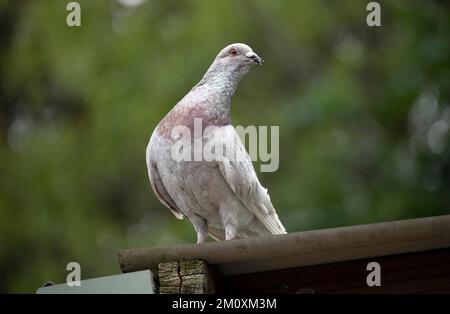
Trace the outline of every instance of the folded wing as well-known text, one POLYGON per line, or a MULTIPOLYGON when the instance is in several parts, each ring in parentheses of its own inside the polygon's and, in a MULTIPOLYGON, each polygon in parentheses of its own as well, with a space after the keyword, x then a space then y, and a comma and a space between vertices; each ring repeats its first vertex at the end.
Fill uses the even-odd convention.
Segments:
POLYGON ((225 147, 224 152, 221 156, 217 157, 217 162, 222 176, 234 194, 259 220, 272 234, 284 234, 286 231, 279 218, 272 204, 267 190, 260 184, 249 155, 233 127, 230 125, 216 129, 210 140, 215 141, 217 146, 225 147))
POLYGON ((148 172, 151 186, 155 194, 162 204, 166 206, 175 216, 178 219, 183 219, 184 217, 180 210, 178 208, 174 200, 170 196, 165 187, 161 178, 157 167, 156 162, 151 160, 149 149, 147 149, 147 157, 146 155, 148 172))

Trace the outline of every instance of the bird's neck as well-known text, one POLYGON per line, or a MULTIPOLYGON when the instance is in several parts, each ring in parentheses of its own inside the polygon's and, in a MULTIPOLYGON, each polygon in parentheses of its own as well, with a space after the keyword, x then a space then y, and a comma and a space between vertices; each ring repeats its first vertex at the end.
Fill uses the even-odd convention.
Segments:
POLYGON ((223 64, 214 62, 210 67, 201 80, 194 88, 198 92, 202 94, 214 104, 223 105, 230 107, 232 98, 236 90, 240 80, 244 74, 240 69, 228 68, 223 64))

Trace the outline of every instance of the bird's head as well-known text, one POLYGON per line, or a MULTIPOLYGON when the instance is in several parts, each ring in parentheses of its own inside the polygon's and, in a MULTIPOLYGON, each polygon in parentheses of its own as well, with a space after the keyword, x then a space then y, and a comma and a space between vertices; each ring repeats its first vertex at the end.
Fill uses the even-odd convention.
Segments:
POLYGON ((257 64, 262 65, 263 61, 248 45, 241 43, 236 43, 229 45, 220 51, 215 60, 217 62, 221 64, 225 68, 232 70, 237 70, 246 73, 253 66, 257 64))
POLYGON ((201 80, 195 87, 203 86, 207 83, 207 87, 215 87, 228 90, 232 95, 240 79, 256 64, 262 65, 263 61, 248 45, 240 43, 235 43, 228 46, 221 50, 201 80))

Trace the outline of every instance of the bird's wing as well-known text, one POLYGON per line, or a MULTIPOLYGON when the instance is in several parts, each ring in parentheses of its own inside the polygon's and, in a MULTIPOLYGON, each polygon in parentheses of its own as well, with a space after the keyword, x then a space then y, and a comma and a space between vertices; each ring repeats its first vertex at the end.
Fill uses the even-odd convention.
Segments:
POLYGON ((224 152, 219 158, 217 162, 221 173, 224 179, 234 194, 261 222, 272 234, 282 234, 287 232, 280 221, 271 201, 266 189, 260 184, 251 160, 240 139, 233 127, 231 125, 219 128, 214 132, 212 132, 211 139, 217 146, 225 147, 224 152))
POLYGON ((225 240, 225 235, 223 230, 221 230, 214 228, 210 226, 208 226, 208 232, 209 234, 214 240, 219 241, 225 240))
POLYGON ((147 164, 148 170, 151 186, 155 194, 161 203, 167 207, 175 216, 178 219, 183 219, 184 217, 180 210, 178 208, 176 204, 170 196, 165 187, 159 174, 156 163, 151 161, 147 157, 147 164))

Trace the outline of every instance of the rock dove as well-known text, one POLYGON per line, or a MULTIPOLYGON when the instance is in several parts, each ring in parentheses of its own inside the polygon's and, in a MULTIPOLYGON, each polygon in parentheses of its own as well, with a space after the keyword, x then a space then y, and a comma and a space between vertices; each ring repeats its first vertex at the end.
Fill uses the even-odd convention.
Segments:
POLYGON ((146 160, 151 186, 158 199, 179 219, 187 218, 193 225, 197 234, 197 243, 204 243, 209 234, 215 240, 229 240, 255 236, 284 234, 286 232, 272 204, 266 189, 260 184, 250 158, 231 123, 230 112, 232 97, 241 78, 255 65, 262 65, 263 61, 247 44, 234 43, 221 50, 199 83, 190 90, 157 125, 150 139, 146 152, 146 160), (175 128, 181 128, 192 133, 188 144, 193 146, 194 156, 191 160, 174 158, 174 146, 181 141, 174 133, 175 128), (196 158, 195 144, 201 143, 205 147, 226 147, 222 152, 217 148, 214 159, 196 158), (196 134, 197 123, 201 121, 201 132, 196 134), (226 151, 230 146, 233 150, 232 154, 226 151))

